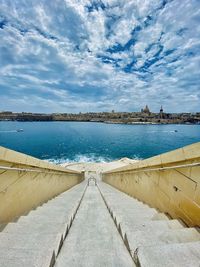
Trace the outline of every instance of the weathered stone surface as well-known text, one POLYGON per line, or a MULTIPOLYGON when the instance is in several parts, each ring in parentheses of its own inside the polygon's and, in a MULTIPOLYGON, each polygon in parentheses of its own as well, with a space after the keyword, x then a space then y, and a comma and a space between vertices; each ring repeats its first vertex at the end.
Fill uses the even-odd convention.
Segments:
POLYGON ((79 209, 72 226, 62 248, 56 263, 56 267, 72 266, 77 267, 83 266, 87 267, 102 266, 124 267, 129 266, 134 266, 133 262, 116 228, 112 219, 107 210, 98 190, 96 186, 89 186, 87 190, 82 203, 79 209))
POLYGON ((50 267, 52 262, 53 262, 55 257, 52 252, 51 250, 46 250, 34 249, 36 250, 30 249, 17 249, 5 248, 1 248, 0 251, 0 266, 3 267, 23 267, 21 266, 28 267, 50 267))
POLYGON ((160 227, 160 228, 152 230, 141 231, 137 231, 130 233, 126 234, 129 242, 129 246, 132 253, 133 254, 138 247, 145 246, 152 246, 169 244, 178 243, 183 243, 200 241, 200 235, 195 229, 191 228, 190 228, 171 230, 162 229, 162 227, 160 227))
POLYGON ((24 249, 33 249, 31 250, 39 249, 52 250, 52 254, 54 250, 57 255, 62 239, 62 237, 60 234, 54 235, 56 234, 48 234, 50 233, 45 234, 39 233, 35 234, 31 234, 27 233, 26 234, 16 233, 7 233, 1 232, 0 235, 0 250, 3 248, 24 249))
POLYGON ((141 267, 199 267, 200 265, 200 242, 191 242, 193 243, 175 244, 164 245, 145 247, 140 247, 138 250, 137 255, 137 259, 141 267))

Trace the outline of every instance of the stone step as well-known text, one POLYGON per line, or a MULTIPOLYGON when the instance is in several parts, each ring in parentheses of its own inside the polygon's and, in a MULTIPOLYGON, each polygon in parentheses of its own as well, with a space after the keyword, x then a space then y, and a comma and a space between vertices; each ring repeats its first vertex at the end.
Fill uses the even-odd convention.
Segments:
POLYGON ((72 220, 76 212, 85 189, 85 183, 76 186, 43 204, 43 205, 32 211, 26 216, 21 216, 16 223, 9 223, 0 234, 0 266, 3 267, 33 266, 48 267, 52 266, 52 262, 55 261, 55 255, 57 255, 62 245, 64 239, 72 222, 72 220))
POLYGON ((115 209, 119 207, 119 206, 123 206, 125 210, 125 212, 132 212, 139 213, 141 211, 145 212, 145 211, 149 212, 148 211, 154 212, 155 215, 157 212, 157 210, 153 208, 151 208, 147 206, 141 206, 137 205, 137 206, 129 201, 128 203, 125 201, 120 201, 120 195, 116 195, 118 196, 113 196, 113 197, 109 199, 105 196, 105 200, 110 207, 110 208, 115 209))
POLYGON ((119 215, 123 215, 126 216, 131 214, 133 216, 145 215, 145 217, 147 217, 151 218, 158 213, 156 209, 150 207, 140 202, 129 196, 128 195, 124 196, 125 194, 116 189, 113 188, 106 184, 102 182, 103 183, 99 183, 99 187, 101 192, 108 207, 111 210, 119 215), (106 191, 109 191, 109 194, 106 193, 106 191))
POLYGON ((171 229, 182 229, 184 228, 182 224, 177 220, 172 220, 164 221, 166 220, 156 221, 142 221, 142 222, 139 220, 129 220, 129 221, 125 218, 124 220, 120 222, 120 225, 123 238, 125 234, 132 239, 132 235, 134 235, 134 232, 139 231, 146 232, 144 231, 150 232, 159 231, 163 231, 171 229))
POLYGON ((4 233, 11 233, 16 234, 14 233, 23 234, 31 234, 35 233, 35 234, 39 233, 44 234, 61 234, 64 236, 65 236, 68 229, 68 225, 64 223, 51 222, 47 222, 45 223, 41 221, 40 223, 39 221, 36 223, 31 223, 28 221, 24 221, 26 222, 14 223, 9 223, 5 228, 3 232, 4 233))
POLYGON ((1 248, 0 251, 0 266, 3 267, 23 267, 21 266, 30 267, 51 267, 53 263, 54 261, 55 263, 55 255, 53 255, 52 250, 46 249, 47 250, 43 250, 35 249, 36 250, 30 249, 21 249, 5 248, 1 248))
POLYGON ((37 208, 37 209, 30 212, 29 215, 33 215, 35 214, 40 215, 46 213, 44 214, 51 213, 61 213, 61 214, 65 212, 69 213, 75 211, 80 202, 81 198, 80 199, 78 195, 76 198, 72 199, 69 201, 63 201, 63 203, 57 202, 52 202, 47 205, 40 207, 37 208))
POLYGON ((127 238, 130 250, 132 255, 134 255, 134 253, 138 247, 145 246, 150 246, 163 245, 171 243, 184 243, 196 241, 200 241, 200 235, 195 228, 184 228, 186 229, 166 230, 159 230, 155 229, 154 231, 150 230, 146 231, 137 231, 130 233, 132 234, 127 234, 127 238))
POLYGON ((122 193, 120 191, 116 194, 117 193, 108 195, 106 194, 105 194, 101 187, 100 185, 100 187, 101 191, 104 197, 108 202, 112 203, 113 206, 116 206, 120 204, 127 205, 127 207, 132 206, 132 208, 139 209, 141 208, 146 209, 144 208, 149 209, 150 207, 148 205, 144 204, 141 202, 135 200, 134 198, 130 197, 127 199, 123 199, 121 195, 122 193))
POLYGON ((159 213, 155 214, 152 218, 152 220, 168 220, 172 219, 165 214, 165 213, 159 213))
POLYGON ((89 186, 86 191, 85 195, 68 234, 57 259, 55 267, 64 267, 68 266, 79 267, 81 266, 86 267, 99 267, 103 266, 114 267, 124 267, 135 266, 132 259, 125 246, 106 207, 97 187, 89 186))
POLYGON ((69 222, 73 216, 72 217, 73 213, 72 215, 71 213, 69 217, 68 214, 64 214, 57 216, 59 214, 54 213, 52 214, 44 214, 38 215, 36 214, 32 214, 28 216, 21 216, 18 221, 17 223, 25 222, 29 222, 30 224, 39 223, 43 222, 43 223, 47 224, 48 222, 65 223, 69 223, 69 222))
POLYGON ((26 233, 28 234, 14 233, 7 233, 1 232, 0 235, 0 251, 2 248, 17 249, 27 249, 34 250, 38 249, 42 251, 43 250, 51 250, 53 255, 53 251, 57 255, 58 252, 63 241, 63 238, 61 234, 56 234, 58 235, 46 233, 48 234, 46 234, 36 233, 38 234, 34 234, 26 233))
MULTIPOLYGON (((45 217, 49 216, 49 218, 54 218, 56 219, 60 217, 61 218, 67 218, 71 216, 76 209, 77 205, 75 205, 73 206, 69 208, 69 207, 65 209, 54 209, 53 207, 50 209, 46 209, 38 211, 37 210, 32 212, 28 215, 29 218, 42 217, 46 218, 45 217)), ((18 223, 20 220, 19 218, 18 223)), ((27 216, 22 216, 25 217, 27 216)))
POLYGON ((125 217, 130 220, 136 218, 149 218, 150 221, 157 213, 156 211, 149 208, 148 210, 139 210, 135 211, 134 209, 130 210, 132 209, 127 210, 123 205, 121 205, 115 208, 114 209, 111 205, 110 207, 111 211, 112 211, 117 214, 117 215, 121 217, 125 217))
POLYGON ((80 203, 85 187, 81 186, 79 186, 77 191, 77 187, 69 192, 69 196, 66 192, 62 194, 62 198, 58 199, 58 197, 57 197, 52 200, 51 200, 46 204, 30 212, 29 212, 28 216, 22 216, 18 219, 18 223, 25 222, 36 223, 40 223, 42 222, 46 224, 51 221, 51 222, 60 223, 64 223, 69 224, 71 220, 74 216, 80 203))
POLYGON ((173 244, 163 245, 144 247, 139 247, 135 256, 137 260, 138 266, 145 267, 199 267, 200 265, 200 242, 190 242, 192 243, 187 243, 173 244))
POLYGON ((72 201, 75 202, 81 201, 80 200, 86 187, 85 183, 84 182, 80 184, 75 186, 69 190, 65 192, 50 200, 41 207, 55 206, 65 206, 72 202, 72 201))
POLYGON ((123 193, 125 192, 120 191, 117 189, 103 182, 99 182, 98 185, 103 193, 104 197, 106 195, 108 198, 113 196, 114 195, 119 195, 120 193, 120 197, 121 201, 129 201, 134 202, 137 206, 137 204, 148 207, 148 205, 143 203, 143 202, 140 201, 135 198, 132 197, 127 194, 123 193))

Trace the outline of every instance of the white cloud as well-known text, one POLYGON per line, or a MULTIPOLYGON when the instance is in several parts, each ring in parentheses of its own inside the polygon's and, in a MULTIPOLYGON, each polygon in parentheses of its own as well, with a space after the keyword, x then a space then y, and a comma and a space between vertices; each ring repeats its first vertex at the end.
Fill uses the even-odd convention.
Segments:
POLYGON ((29 111, 62 112, 114 109, 125 110, 137 110, 147 102, 155 112, 161 103, 170 111, 196 111, 198 99, 199 101, 200 67, 200 5, 198 0, 170 1, 164 6, 161 1, 146 0, 142 1, 136 0, 122 1, 118 0, 108 1, 72 0, 38 1, 0 0, 0 94, 5 109, 25 110, 29 111), (185 100, 187 96, 189 104, 185 100))

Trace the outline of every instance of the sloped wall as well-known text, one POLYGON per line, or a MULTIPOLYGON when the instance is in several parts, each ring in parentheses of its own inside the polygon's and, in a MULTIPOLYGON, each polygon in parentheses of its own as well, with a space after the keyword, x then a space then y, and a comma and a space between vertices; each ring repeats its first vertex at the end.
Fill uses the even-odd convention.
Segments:
POLYGON ((64 168, 29 156, 24 154, 20 153, 1 147, 0 148, 0 223, 6 223, 27 212, 50 199, 64 191, 65 191, 84 180, 84 174, 79 172, 68 170, 64 168))
POLYGON ((117 169, 111 172, 107 172, 102 174, 103 181, 136 198, 158 209, 159 211, 168 213, 173 218, 181 218, 188 226, 200 226, 200 163, 200 143, 196 143, 191 145, 166 153, 144 160, 134 164, 117 169))

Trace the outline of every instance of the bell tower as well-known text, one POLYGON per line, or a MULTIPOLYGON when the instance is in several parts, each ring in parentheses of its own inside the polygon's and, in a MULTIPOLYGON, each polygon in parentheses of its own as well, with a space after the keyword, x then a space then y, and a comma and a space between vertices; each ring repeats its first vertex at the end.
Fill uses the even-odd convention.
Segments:
POLYGON ((161 105, 159 116, 160 114, 160 118, 163 119, 163 107, 161 105))

